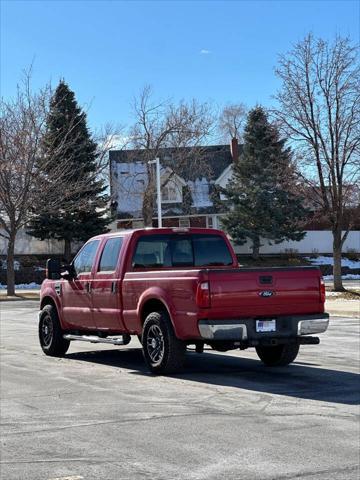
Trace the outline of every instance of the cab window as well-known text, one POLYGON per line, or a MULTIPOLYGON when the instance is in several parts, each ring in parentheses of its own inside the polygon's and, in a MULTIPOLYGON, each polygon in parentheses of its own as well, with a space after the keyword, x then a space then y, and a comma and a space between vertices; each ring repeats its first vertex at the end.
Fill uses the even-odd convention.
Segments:
POLYGON ((98 272, 115 272, 118 261, 119 255, 123 241, 123 237, 117 237, 115 238, 111 238, 107 240, 102 253, 99 265, 98 272))
POLYGON ((95 240, 86 244, 81 250, 76 257, 73 263, 77 275, 82 273, 86 273, 91 272, 99 242, 99 240, 95 240))
POLYGON ((171 266, 170 238, 168 235, 156 235, 152 236, 144 236, 139 239, 132 262, 133 268, 156 268, 168 266, 171 266))

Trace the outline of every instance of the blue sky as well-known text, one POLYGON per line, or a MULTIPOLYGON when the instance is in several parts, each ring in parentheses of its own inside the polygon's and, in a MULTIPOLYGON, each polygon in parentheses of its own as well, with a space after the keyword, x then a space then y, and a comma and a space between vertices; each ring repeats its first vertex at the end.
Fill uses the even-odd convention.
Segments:
POLYGON ((22 70, 34 62, 33 86, 37 88, 50 80, 54 86, 62 76, 74 91, 80 104, 85 105, 91 104, 88 115, 91 127, 98 127, 106 122, 131 123, 131 100, 145 84, 151 84, 159 97, 196 98, 202 101, 212 101, 219 106, 231 102, 241 101, 250 106, 259 103, 271 105, 271 96, 279 85, 274 72, 278 54, 288 51, 293 44, 311 31, 317 36, 330 39, 336 34, 346 35, 359 42, 359 1, 353 1, 180 1, 153 1, 141 2, 131 1, 31 1, 1 0, 1 93, 5 98, 13 95, 22 70))

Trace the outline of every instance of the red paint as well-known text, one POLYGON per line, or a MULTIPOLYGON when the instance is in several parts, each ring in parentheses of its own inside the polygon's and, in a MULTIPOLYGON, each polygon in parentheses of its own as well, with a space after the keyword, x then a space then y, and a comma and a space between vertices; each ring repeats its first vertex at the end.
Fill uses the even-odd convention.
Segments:
POLYGON ((177 337, 186 340, 199 338, 198 321, 202 319, 227 319, 265 317, 279 315, 314 314, 324 312, 325 291, 320 271, 314 268, 304 269, 291 268, 287 269, 247 269, 239 268, 235 254, 225 234, 219 230, 191 228, 184 232, 179 229, 164 228, 120 232, 98 236, 99 244, 91 272, 80 274, 76 280, 45 280, 41 289, 41 304, 51 299, 55 302, 63 329, 69 331, 99 331, 116 334, 126 333, 140 334, 144 318, 143 311, 149 302, 158 301, 167 309, 177 337), (132 269, 132 258, 139 237, 159 234, 181 235, 202 234, 221 235, 231 252, 232 265, 224 267, 167 267, 146 269, 142 268, 132 269), (101 254, 107 239, 119 236, 124 237, 115 272, 98 272, 101 254), (272 277, 272 282, 268 284, 261 284, 260 277, 272 277), (56 293, 55 285, 61 285, 61 294, 56 293), (261 296, 264 291, 272 292, 270 296, 261 296))

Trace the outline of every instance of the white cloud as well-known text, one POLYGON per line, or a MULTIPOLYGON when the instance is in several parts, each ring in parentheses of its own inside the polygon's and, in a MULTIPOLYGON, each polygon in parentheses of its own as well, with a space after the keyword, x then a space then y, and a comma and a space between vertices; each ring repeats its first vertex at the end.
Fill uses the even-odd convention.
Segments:
POLYGON ((211 51, 207 49, 201 49, 200 52, 201 55, 207 55, 211 53, 211 51))
POLYGON ((109 150, 112 149, 121 149, 125 147, 129 140, 129 136, 119 135, 121 134, 116 134, 114 135, 110 135, 106 137, 106 138, 101 144, 104 148, 109 150))

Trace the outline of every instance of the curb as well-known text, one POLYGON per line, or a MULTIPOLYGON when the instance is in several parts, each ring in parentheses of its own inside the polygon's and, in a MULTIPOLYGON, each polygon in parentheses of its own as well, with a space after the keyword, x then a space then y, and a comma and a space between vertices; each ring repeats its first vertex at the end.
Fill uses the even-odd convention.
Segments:
POLYGON ((28 296, 30 297, 24 296, 20 296, 8 297, 4 295, 0 295, 0 303, 3 302, 8 302, 27 301, 29 300, 34 301, 40 301, 40 297, 38 296, 28 296))

